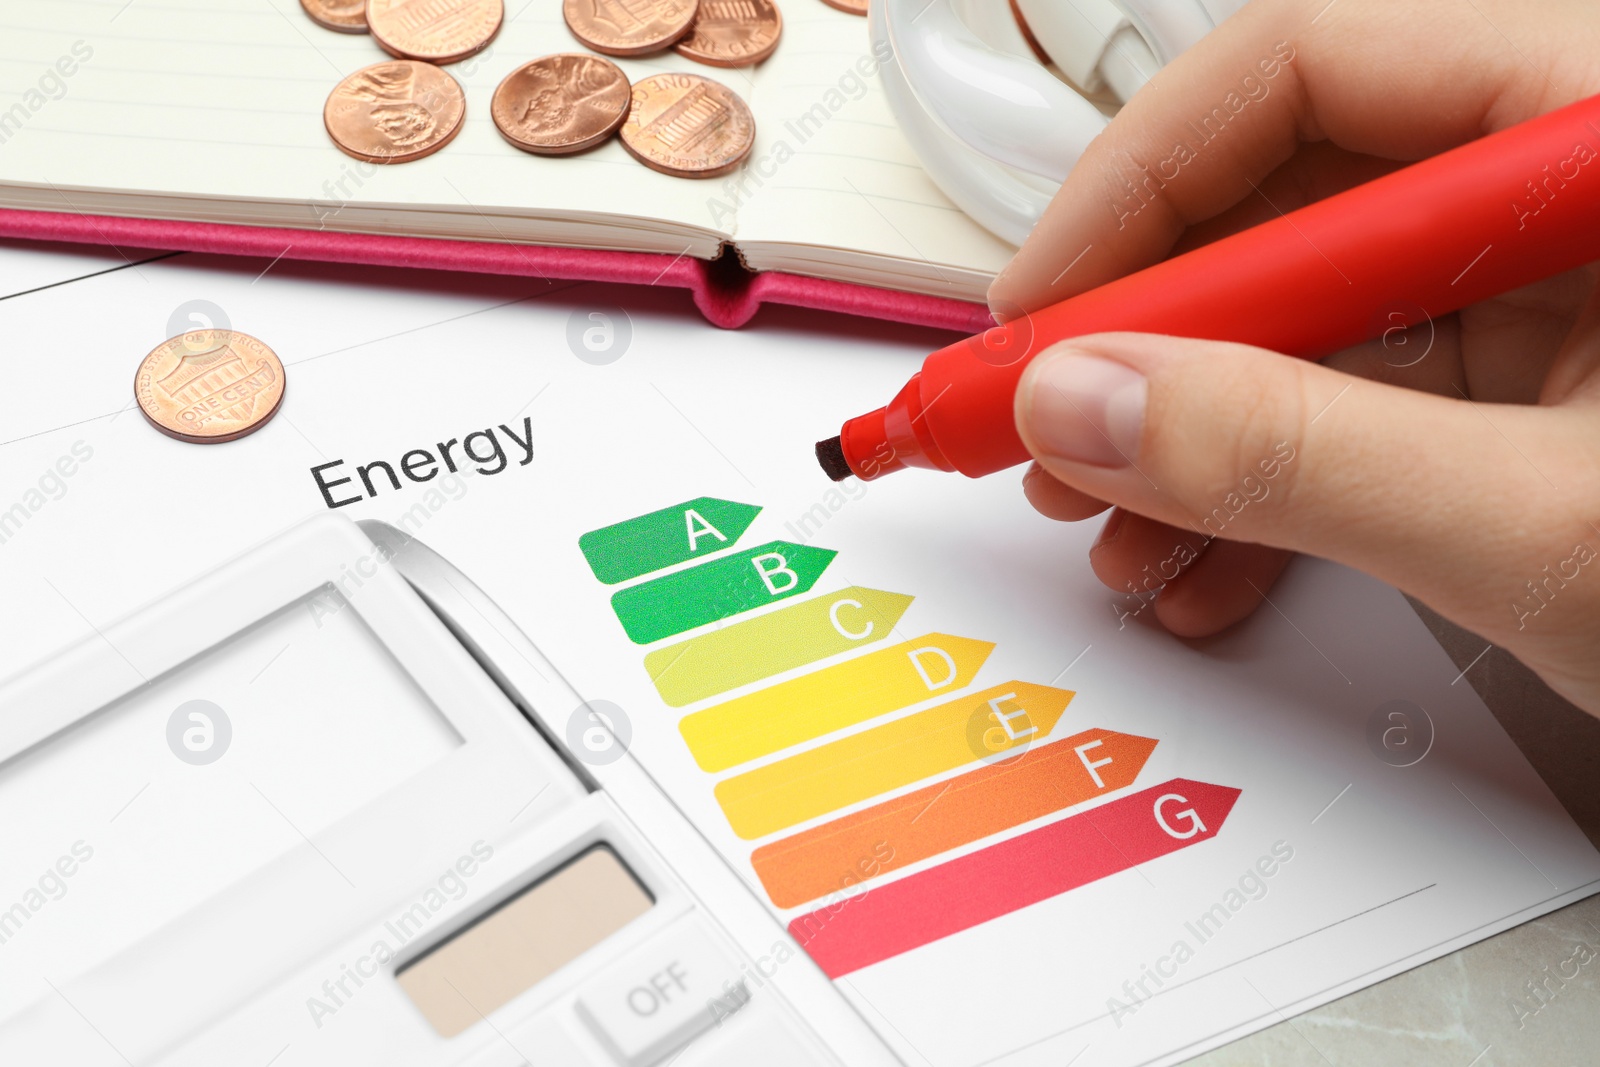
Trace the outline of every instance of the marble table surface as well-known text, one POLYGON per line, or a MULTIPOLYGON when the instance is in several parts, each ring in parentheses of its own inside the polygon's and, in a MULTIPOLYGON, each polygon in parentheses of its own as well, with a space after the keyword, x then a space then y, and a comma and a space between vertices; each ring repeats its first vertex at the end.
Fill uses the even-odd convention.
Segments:
MULTIPOLYGON (((1580 1067, 1600 1063, 1600 899, 1598 895, 1525 924, 1188 1061, 1191 1067, 1334 1067, 1395 1064, 1407 1067, 1580 1067)), ((1458 666, 1482 698, 1593 843, 1600 847, 1600 721, 1564 701, 1508 653, 1453 625, 1414 601, 1413 607, 1458 666)))

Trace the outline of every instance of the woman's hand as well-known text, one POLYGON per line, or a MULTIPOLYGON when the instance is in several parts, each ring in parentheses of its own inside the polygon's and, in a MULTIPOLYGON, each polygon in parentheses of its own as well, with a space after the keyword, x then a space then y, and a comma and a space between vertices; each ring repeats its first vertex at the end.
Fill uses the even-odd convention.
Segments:
MULTIPOLYGON (((1088 336, 1061 344, 1034 359, 1016 395, 1017 426, 1037 462, 1023 479, 1028 499, 1047 517, 1077 521, 1116 505, 1089 557, 1097 574, 1111 589, 1154 596, 1153 617, 1180 636, 1212 634, 1254 611, 1294 551, 1331 558, 1377 575, 1515 654, 1571 701, 1600 715, 1600 270, 1590 266, 1312 364, 1244 346, 1130 334, 1088 336)), ((1577 0, 1256 0, 1155 77, 1090 147, 1023 248, 990 289, 990 305, 1002 316, 1042 307, 1195 246, 1600 91, 1600 7, 1577 0)), ((1600 181, 1598 165, 1577 180, 1600 181)), ((1600 155, 1600 129, 1588 147, 1600 155)))

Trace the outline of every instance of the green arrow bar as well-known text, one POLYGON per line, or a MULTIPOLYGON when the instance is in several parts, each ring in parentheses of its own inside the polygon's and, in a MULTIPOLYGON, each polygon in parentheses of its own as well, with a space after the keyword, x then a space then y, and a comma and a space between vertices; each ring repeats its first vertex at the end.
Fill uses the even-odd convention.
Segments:
POLYGON ((911 602, 912 596, 853 586, 832 594, 809 599, 648 653, 644 664, 665 703, 679 707, 887 637, 911 602))
POLYGON ((725 556, 619 590, 612 597, 612 606, 630 639, 638 644, 646 644, 810 590, 837 552, 776 541, 736 554, 725 556))
POLYGON ((753 522, 761 507, 716 498, 702 497, 588 532, 579 537, 579 545, 595 576, 605 584, 614 584, 732 546, 753 522))

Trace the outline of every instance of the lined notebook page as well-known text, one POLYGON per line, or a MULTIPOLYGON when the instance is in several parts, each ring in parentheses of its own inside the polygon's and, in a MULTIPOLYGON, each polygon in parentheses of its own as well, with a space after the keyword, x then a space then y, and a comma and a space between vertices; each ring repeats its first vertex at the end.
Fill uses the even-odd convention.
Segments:
MULTIPOLYGON (((533 211, 579 222, 620 215, 666 221, 677 251, 695 234, 702 252, 718 243, 694 184, 656 174, 636 163, 614 142, 580 157, 540 158, 513 149, 500 138, 488 114, 494 86, 516 65, 541 54, 575 48, 554 0, 511 0, 505 28, 486 52, 446 68, 466 89, 467 111, 463 131, 445 150, 423 160, 389 167, 366 166, 337 151, 321 125, 325 98, 343 76, 389 57, 367 36, 337 34, 314 25, 294 0, 254 0, 230 5, 204 0, 57 0, 44 4, 6 0, 0 4, 0 59, 8 88, 32 85, 80 39, 93 53, 65 83, 65 94, 45 101, 0 148, 0 181, 36 185, 52 198, 89 210, 73 192, 115 185, 131 193, 174 194, 164 209, 133 208, 135 213, 329 227, 431 232, 534 240, 534 229, 515 217, 533 211), (408 218, 377 227, 349 227, 340 208, 357 203, 425 208, 435 216, 432 227, 408 218), (205 203, 205 199, 270 202, 294 207, 289 215, 205 203)), ((630 79, 684 63, 675 57, 627 63, 630 79)), ((638 248, 636 236, 617 231, 581 243, 638 248)))
POLYGON ((800 153, 752 195, 731 195, 727 179, 699 181, 663 176, 635 162, 615 140, 578 157, 535 157, 502 141, 488 113, 493 88, 518 64, 555 51, 583 51, 561 20, 560 0, 507 0, 505 25, 485 53, 446 67, 466 91, 467 110, 461 135, 433 157, 380 168, 350 159, 333 147, 321 123, 324 101, 342 76, 388 58, 368 36, 336 34, 312 23, 295 0, 47 0, 0 1, 0 205, 55 210, 553 243, 710 256, 730 237, 794 245, 791 269, 837 277, 829 246, 986 276, 1010 253, 939 195, 894 127, 875 78, 803 145, 788 128, 867 50, 865 19, 835 11, 816 0, 783 0, 784 38, 774 56, 755 70, 705 68, 673 53, 618 62, 632 81, 665 70, 694 71, 721 81, 743 96, 756 112, 758 139, 752 161, 767 159, 781 138, 800 153))
POLYGON ((896 125, 876 72, 865 19, 854 16, 841 28, 837 13, 817 0, 785 0, 784 39, 777 52, 761 66, 757 81, 761 107, 756 148, 744 172, 738 218, 739 244, 754 265, 764 265, 779 244, 787 270, 809 260, 840 264, 839 257, 821 250, 833 246, 905 262, 911 269, 903 273, 883 264, 859 264, 862 269, 924 279, 924 284, 903 286, 955 297, 980 299, 987 280, 1007 262, 1015 249, 989 234, 951 203, 929 178, 896 125))

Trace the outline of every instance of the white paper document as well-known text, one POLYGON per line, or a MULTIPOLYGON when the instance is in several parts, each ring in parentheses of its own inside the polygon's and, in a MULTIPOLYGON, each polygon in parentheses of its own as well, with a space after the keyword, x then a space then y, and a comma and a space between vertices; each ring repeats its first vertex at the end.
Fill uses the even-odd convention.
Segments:
MULTIPOLYGON (((1171 1064, 1595 892, 1600 857, 1395 590, 1337 565, 1299 560, 1250 620, 1214 640, 1182 642, 1145 624, 1146 599, 1104 589, 1084 558, 1098 524, 1059 525, 1032 512, 1011 473, 980 480, 916 471, 868 484, 827 482, 811 445, 893 395, 939 335, 781 311, 743 332, 714 331, 667 294, 510 280, 177 257, 0 302, 9 387, 0 395, 0 673, 12 674, 307 517, 325 511, 391 523, 452 561, 510 615, 588 704, 554 711, 578 751, 592 728, 616 735, 792 936, 745 947, 751 983, 787 968, 818 968, 905 1064, 1171 1064), (177 318, 198 325, 226 325, 266 341, 286 364, 287 396, 272 423, 220 447, 184 444, 155 432, 132 403, 133 370, 177 318)), ((0 908, 55 857, 53 840, 6 861, 0 908)), ((112 848, 94 878, 117 878, 112 848)), ((355 568, 342 595, 361 597, 355 568)))

